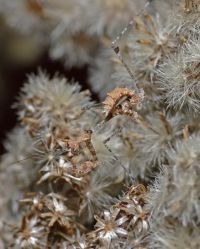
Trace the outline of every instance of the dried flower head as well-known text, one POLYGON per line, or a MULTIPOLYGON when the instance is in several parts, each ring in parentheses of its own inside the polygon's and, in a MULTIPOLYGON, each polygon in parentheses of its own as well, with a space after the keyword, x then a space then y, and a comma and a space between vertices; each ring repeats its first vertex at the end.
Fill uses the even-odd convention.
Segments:
POLYGON ((200 85, 199 57, 200 48, 199 45, 199 39, 194 38, 186 44, 173 56, 165 60, 164 64, 161 64, 157 72, 158 76, 158 86, 163 92, 163 98, 167 105, 171 108, 180 110, 184 112, 199 112, 200 102, 200 93, 199 89, 200 85))
POLYGON ((179 37, 179 38, 182 42, 186 42, 186 41, 194 36, 198 37, 199 35, 199 29, 200 25, 199 14, 200 9, 199 4, 200 4, 199 0, 184 0, 182 6, 178 8, 175 8, 172 16, 171 17, 171 23, 170 25, 173 32, 175 36, 179 37))
POLYGON ((44 218, 47 223, 48 220, 48 226, 51 227, 55 225, 55 224, 59 224, 61 227, 65 227, 69 228, 72 221, 71 217, 75 215, 74 211, 68 209, 62 198, 59 198, 59 200, 56 196, 52 196, 52 200, 48 198, 47 200, 46 198, 45 206, 40 215, 40 216, 43 220, 44 218))
POLYGON ((127 240, 125 239, 130 239, 130 243, 135 246, 138 246, 137 239, 138 238, 142 239, 146 234, 146 230, 148 227, 147 220, 148 216, 143 209, 144 203, 144 195, 147 191, 143 185, 138 185, 136 186, 132 186, 125 195, 121 197, 118 203, 111 207, 109 211, 107 210, 103 212, 103 217, 94 216, 97 221, 95 228, 97 229, 90 233, 89 234, 89 238, 92 238, 98 242, 106 248, 125 248, 122 246, 126 245, 127 240))
POLYGON ((200 206, 199 199, 199 160, 199 151, 195 151, 199 142, 199 137, 197 138, 194 136, 187 141, 179 141, 176 145, 176 149, 172 150, 170 155, 171 159, 170 165, 164 166, 150 190, 149 195, 149 204, 153 219, 158 219, 159 216, 161 219, 167 217, 171 217, 178 220, 184 226, 194 225, 194 224, 198 225, 200 221, 200 215, 199 210, 200 206))
POLYGON ((114 246, 114 244, 119 237, 122 236, 127 236, 128 232, 124 229, 123 229, 121 225, 122 225, 129 219, 125 216, 120 218, 117 218, 118 214, 119 214, 120 210, 116 208, 112 211, 111 209, 111 212, 107 211, 104 211, 103 216, 103 218, 101 218, 97 216, 95 216, 95 218, 97 221, 96 226, 95 224, 96 231, 95 229, 94 234, 99 237, 97 237, 105 248, 110 248, 111 242, 114 246))
POLYGON ((115 69, 112 77, 117 84, 127 84, 131 86, 138 85, 145 88, 144 86, 154 82, 155 78, 155 70, 166 55, 174 52, 176 48, 177 44, 177 38, 174 37, 169 26, 167 25, 163 25, 160 19, 159 14, 152 16, 148 14, 144 14, 143 16, 135 17, 132 22, 134 26, 134 30, 129 33, 126 44, 120 45, 120 52, 119 52, 124 59, 120 59, 122 63, 113 63, 115 69), (124 62, 128 67, 128 71, 126 66, 124 66, 124 62))
POLYGON ((136 167, 138 167, 137 164, 142 168, 144 173, 146 171, 145 175, 147 176, 150 171, 154 168, 159 167, 168 160, 168 156, 167 152, 172 148, 176 139, 183 136, 183 130, 184 126, 182 123, 182 116, 177 114, 173 116, 166 114, 162 112, 152 112, 147 115, 139 120, 138 124, 133 128, 130 134, 133 134, 135 141, 134 143, 136 151, 136 167))
POLYGON ((17 228, 14 236, 16 237, 15 238, 14 244, 15 246, 19 246, 19 248, 26 249, 32 248, 31 249, 41 248, 45 246, 47 238, 47 232, 46 232, 44 227, 40 221, 37 217, 31 214, 23 217, 22 220, 21 226, 18 230, 17 228))
POLYGON ((27 84, 23 87, 20 99, 18 105, 19 112, 19 117, 22 123, 27 126, 31 133, 37 131, 41 126, 45 128, 49 126, 53 127, 59 123, 59 127, 64 127, 69 129, 76 120, 80 118, 80 122, 75 122, 77 123, 73 125, 84 129, 90 122, 90 114, 88 117, 88 112, 84 111, 84 106, 90 106, 89 98, 90 100, 90 95, 88 91, 84 91, 80 93, 80 87, 77 83, 72 84, 68 84, 66 79, 62 77, 55 77, 51 79, 45 74, 40 71, 38 75, 33 75, 29 77, 27 84))
POLYGON ((146 196, 145 196, 147 191, 143 184, 139 184, 138 185, 134 185, 130 187, 128 191, 120 200, 115 206, 121 210, 121 215, 126 215, 128 218, 128 223, 127 228, 129 232, 129 236, 131 233, 131 237, 133 237, 136 239, 142 235, 144 236, 148 230, 149 226, 148 221, 149 212, 144 209, 144 207, 146 203, 146 196))
POLYGON ((135 18, 136 26, 136 30, 130 36, 128 46, 130 51, 129 54, 133 68, 133 71, 135 75, 136 79, 143 80, 149 80, 153 81, 154 77, 155 70, 162 59, 167 55, 168 55, 174 51, 177 45, 175 40, 170 32, 168 25, 163 26, 161 22, 160 18, 158 14, 154 17, 148 14, 144 14, 143 17, 139 17, 135 18))

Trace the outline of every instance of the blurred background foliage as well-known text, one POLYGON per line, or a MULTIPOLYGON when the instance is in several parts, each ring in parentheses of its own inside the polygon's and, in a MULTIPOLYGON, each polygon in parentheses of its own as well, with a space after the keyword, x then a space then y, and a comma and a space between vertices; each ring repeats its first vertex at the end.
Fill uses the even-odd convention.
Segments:
MULTIPOLYGON (((65 76, 69 79, 74 79, 80 83, 84 89, 88 89, 89 85, 87 80, 88 72, 88 67, 89 66, 85 65, 80 68, 75 67, 68 69, 65 67, 61 61, 54 61, 49 57, 48 52, 48 46, 41 47, 35 44, 33 37, 29 35, 25 35, 21 34, 12 28, 8 27, 5 23, 4 19, 1 16, 0 21, 0 53, 1 63, 0 70, 0 104, 1 108, 0 117, 0 151, 1 155, 4 151, 3 143, 5 139, 8 132, 15 126, 16 120, 15 110, 11 107, 15 101, 21 87, 29 74, 37 72, 39 68, 44 69, 49 75, 53 76, 57 72, 65 76)), ((93 94, 93 98, 97 99, 97 95, 93 94)))

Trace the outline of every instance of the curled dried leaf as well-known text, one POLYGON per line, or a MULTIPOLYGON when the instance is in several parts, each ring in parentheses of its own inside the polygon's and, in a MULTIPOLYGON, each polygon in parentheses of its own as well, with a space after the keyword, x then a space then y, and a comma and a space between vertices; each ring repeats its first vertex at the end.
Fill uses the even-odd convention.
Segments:
POLYGON ((138 94, 135 93, 135 91, 130 89, 121 87, 118 87, 108 93, 106 98, 104 102, 103 103, 104 111, 106 115, 106 116, 105 120, 109 120, 115 116, 118 115, 126 115, 131 116, 135 118, 137 118, 137 112, 133 111, 133 108, 137 106, 143 99, 144 97, 144 93, 142 92, 138 94))

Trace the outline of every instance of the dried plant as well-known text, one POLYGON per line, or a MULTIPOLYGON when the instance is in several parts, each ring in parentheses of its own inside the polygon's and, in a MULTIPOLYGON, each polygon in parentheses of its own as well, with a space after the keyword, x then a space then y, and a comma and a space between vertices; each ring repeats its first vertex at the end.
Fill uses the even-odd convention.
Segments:
MULTIPOLYGON (((98 85, 94 87, 104 99, 100 104, 91 100, 90 91, 82 91, 78 83, 70 82, 63 77, 56 75, 51 78, 40 70, 37 75, 30 75, 23 88, 16 104, 19 123, 8 137, 5 147, 7 151, 2 158, 0 168, 0 177, 2 184, 0 202, 0 245, 4 248, 27 248, 40 249, 47 248, 110 249, 114 248, 129 249, 163 249, 200 248, 200 180, 200 130, 199 119, 200 103, 199 72, 200 36, 199 32, 200 10, 198 0, 186 0, 176 6, 177 19, 172 11, 168 21, 164 22, 155 11, 157 5, 146 4, 112 43, 115 54, 111 54, 111 49, 100 58, 97 53, 92 60, 97 67, 92 71, 94 83, 104 82, 108 77, 112 78, 108 87, 108 93, 98 85), (3 186, 10 190, 6 194, 3 186), (107 69, 103 74, 101 68, 107 69)), ((43 24, 49 26, 56 47, 62 38, 63 47, 77 47, 76 52, 70 51, 72 56, 69 63, 79 65, 90 60, 90 53, 87 48, 93 51, 95 42, 99 39, 105 44, 109 44, 112 35, 127 22, 132 11, 129 1, 77 1, 49 1, 21 1, 6 4, 6 11, 15 4, 25 13, 31 13, 29 27, 36 26, 44 20, 43 24), (88 5, 95 10, 88 13, 88 5), (77 55, 84 59, 77 62, 77 55), (80 14, 83 19, 76 20, 80 14)), ((58 46, 58 51, 51 54, 58 58, 65 58, 68 51, 58 46)), ((20 18, 17 14, 12 18, 20 18)))

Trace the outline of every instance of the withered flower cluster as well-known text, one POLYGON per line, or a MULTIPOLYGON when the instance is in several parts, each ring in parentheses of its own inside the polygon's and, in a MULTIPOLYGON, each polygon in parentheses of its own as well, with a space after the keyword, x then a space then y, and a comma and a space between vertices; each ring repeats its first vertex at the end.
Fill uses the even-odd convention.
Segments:
MULTIPOLYGON (((200 0, 183 0, 175 9, 170 12, 168 21, 160 17, 158 12, 167 4, 161 1, 134 18, 131 23, 132 29, 125 28, 121 34, 128 33, 127 37, 119 37, 112 43, 116 53, 115 57, 105 51, 93 72, 96 86, 103 101, 96 103, 91 100, 89 91, 82 91, 77 83, 68 81, 63 77, 56 75, 52 78, 40 70, 37 75, 31 75, 21 91, 17 104, 19 124, 9 136, 5 145, 8 152, 2 157, 0 178, 2 182, 0 204, 0 244, 3 248, 64 249, 115 249, 179 249, 186 248, 195 249, 200 248, 200 119, 200 75, 199 71, 200 59, 200 0), (99 86, 98 77, 102 76, 101 80, 110 77, 109 92, 105 95, 103 80, 99 86), (101 59, 108 60, 102 63, 101 59)), ((106 4, 105 14, 106 18, 109 8, 121 10, 124 1, 101 1, 106 4)), ((29 7, 38 13, 42 11, 42 16, 45 8, 34 1, 28 1, 29 7)), ((48 9, 52 16, 58 17, 57 9, 48 9)), ((98 34, 100 34, 104 19, 99 19, 98 34)), ((56 27, 55 32, 63 31, 62 25, 56 27)), ((105 30, 109 30, 113 26, 109 23, 105 30)), ((101 6, 100 2, 96 0, 95 5, 101 6)), ((66 26, 70 23, 66 16, 66 26)), ((90 32, 95 28, 90 26, 90 32)))
MULTIPOLYGON (((94 103, 90 100, 89 91, 80 91, 80 86, 73 82, 67 82, 65 78, 56 76, 51 79, 44 73, 40 71, 37 75, 31 75, 23 88, 18 102, 15 106, 18 110, 18 115, 21 125, 14 132, 10 142, 15 141, 20 131, 20 138, 23 142, 21 152, 15 159, 11 151, 4 156, 3 167, 6 172, 11 171, 14 183, 22 193, 26 191, 25 196, 20 200, 19 205, 24 206, 26 211, 22 213, 21 225, 12 227, 14 240, 9 246, 23 248, 69 248, 78 248, 78 240, 87 235, 94 220, 94 214, 100 215, 101 210, 114 202, 114 197, 121 192, 121 185, 124 180, 123 169, 120 163, 108 146, 96 133, 104 134, 107 121, 111 122, 115 117, 123 115, 132 117, 136 115, 135 107, 142 101, 142 97, 127 88, 118 88, 109 93, 110 102, 107 98, 99 111, 94 108, 94 103), (105 159, 101 157, 104 150, 108 153, 105 159), (112 170, 117 170, 116 174, 110 175, 112 170), (110 190, 117 187, 116 194, 110 190), (111 102, 113 106, 104 105, 111 102), (28 155, 22 150, 26 148, 28 155), (31 160, 31 166, 27 160, 25 159, 31 160), (29 142, 31 147, 27 148, 29 142)), ((83 243, 93 243, 85 238, 83 243)))

